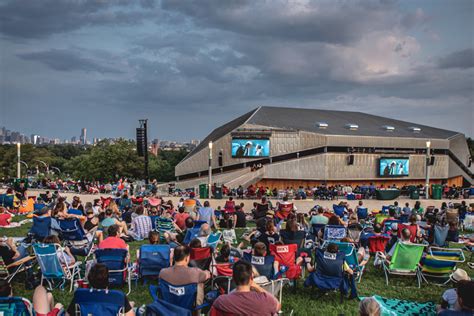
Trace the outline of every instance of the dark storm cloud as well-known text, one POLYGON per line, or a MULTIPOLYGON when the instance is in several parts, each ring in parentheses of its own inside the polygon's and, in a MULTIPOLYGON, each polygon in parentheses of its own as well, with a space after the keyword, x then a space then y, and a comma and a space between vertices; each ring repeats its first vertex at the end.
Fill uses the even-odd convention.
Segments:
POLYGON ((61 49, 52 49, 47 51, 43 51, 17 54, 18 57, 24 60, 35 61, 42 63, 51 68, 58 71, 79 71, 90 72, 107 73, 118 74, 122 72, 105 64, 101 64, 91 59, 86 58, 80 55, 80 53, 69 50, 61 49))
POLYGON ((440 68, 470 68, 474 67, 474 48, 466 49, 452 53, 439 59, 438 64, 440 68))
POLYGON ((153 12, 142 10, 143 9, 154 8, 153 1, 141 1, 138 6, 126 0, 109 0, 105 1, 95 0, 78 1, 56 0, 28 1, 29 0, 9 0, 0 5, 0 32, 12 38, 40 38, 59 33, 64 33, 81 28, 85 26, 115 24, 121 25, 134 24, 141 22, 144 18, 153 16, 153 12))

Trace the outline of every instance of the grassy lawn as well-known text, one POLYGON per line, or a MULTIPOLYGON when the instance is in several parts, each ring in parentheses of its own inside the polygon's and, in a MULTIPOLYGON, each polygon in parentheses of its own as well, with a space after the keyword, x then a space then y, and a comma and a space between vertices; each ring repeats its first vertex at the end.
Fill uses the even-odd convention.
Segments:
MULTIPOLYGON (((361 282, 358 285, 359 296, 365 296, 378 295, 390 298, 404 299, 421 302, 431 301, 438 302, 442 294, 447 288, 432 284, 422 284, 422 288, 418 290, 415 278, 391 277, 389 286, 385 285, 384 271, 374 268, 372 260, 368 265, 361 282)), ((283 311, 286 312, 293 310, 295 315, 358 315, 358 302, 354 300, 349 301, 345 300, 343 304, 339 303, 339 293, 331 293, 324 297, 316 300, 316 294, 315 290, 303 287, 303 281, 299 280, 296 290, 290 287, 284 289, 283 302, 283 311)), ((137 287, 134 282, 132 285, 132 292, 129 296, 130 300, 135 302, 137 307, 152 302, 151 297, 148 292, 148 288, 139 282, 137 287)), ((2 229, 0 236, 19 237, 25 237, 31 225, 30 223, 24 225, 19 228, 9 229, 2 229)), ((62 303, 67 306, 71 300, 72 294, 67 291, 55 290, 53 293, 55 300, 62 303)), ((14 283, 14 291, 15 295, 32 299, 32 291, 26 291, 22 282, 14 283)), ((129 243, 132 257, 135 261, 136 251, 143 242, 133 242, 129 243)), ((464 269, 473 277, 473 271, 464 263, 457 266, 464 269)), ((242 231, 237 231, 238 236, 242 235, 242 231)), ((465 253, 468 260, 471 254, 466 253, 465 253)), ((15 220, 19 220, 24 219, 17 216, 15 220)))

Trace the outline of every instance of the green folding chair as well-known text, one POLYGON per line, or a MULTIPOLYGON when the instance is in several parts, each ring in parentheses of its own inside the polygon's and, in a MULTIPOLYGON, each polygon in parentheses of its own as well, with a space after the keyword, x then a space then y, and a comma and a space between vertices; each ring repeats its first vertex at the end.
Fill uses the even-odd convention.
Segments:
POLYGON ((427 245, 418 244, 414 244, 398 242, 395 249, 392 257, 389 262, 385 261, 384 260, 383 265, 386 281, 387 287, 389 282, 389 274, 407 276, 416 276, 418 283, 418 288, 422 287, 421 286, 422 276, 420 268, 420 261, 422 257, 424 249, 427 245))
POLYGON ((384 220, 389 218, 389 215, 384 214, 380 213, 375 215, 375 223, 381 224, 383 221, 384 220))

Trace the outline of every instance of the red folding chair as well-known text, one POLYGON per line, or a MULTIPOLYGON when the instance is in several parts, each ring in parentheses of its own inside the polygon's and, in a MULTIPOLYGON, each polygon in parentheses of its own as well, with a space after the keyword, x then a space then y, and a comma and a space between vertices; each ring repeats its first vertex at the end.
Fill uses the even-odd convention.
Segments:
POLYGON ((235 211, 235 201, 226 201, 224 208, 224 211, 230 213, 234 213, 235 211))
POLYGON ((385 253, 385 248, 390 238, 386 236, 378 235, 380 236, 373 236, 369 237, 368 242, 369 251, 371 254, 375 254, 379 252, 385 253))
POLYGON ((212 248, 210 247, 204 247, 200 248, 191 248, 190 256, 190 260, 191 264, 203 270, 209 270, 212 259, 212 248))
POLYGON ((400 239, 402 230, 406 228, 410 231, 410 242, 415 243, 417 238, 418 228, 418 226, 416 225, 399 223, 398 226, 398 236, 400 239))
POLYGON ((286 204, 280 204, 278 205, 278 209, 275 215, 278 218, 282 220, 285 220, 293 210, 293 203, 290 203, 286 204))
POLYGON ((280 267, 285 265, 288 269, 285 273, 285 277, 291 280, 295 280, 299 278, 302 273, 302 267, 296 264, 296 254, 298 249, 298 245, 296 244, 282 245, 278 245, 270 244, 270 254, 275 257, 275 260, 279 263, 280 267))
POLYGON ((218 288, 221 295, 226 294, 230 292, 232 278, 233 272, 233 263, 214 263, 213 266, 213 273, 214 275, 212 281, 212 285, 216 284, 218 288))

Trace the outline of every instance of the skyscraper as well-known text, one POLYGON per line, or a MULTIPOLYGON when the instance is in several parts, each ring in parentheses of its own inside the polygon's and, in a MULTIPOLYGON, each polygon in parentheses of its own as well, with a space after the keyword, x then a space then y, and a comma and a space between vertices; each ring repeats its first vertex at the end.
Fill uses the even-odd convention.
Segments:
POLYGON ((87 143, 87 138, 86 140, 87 135, 85 134, 87 134, 87 130, 86 128, 82 128, 81 131, 80 142, 82 145, 86 145, 87 143))

